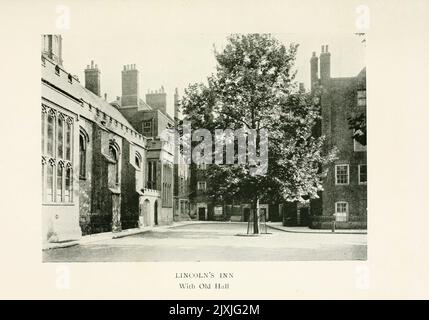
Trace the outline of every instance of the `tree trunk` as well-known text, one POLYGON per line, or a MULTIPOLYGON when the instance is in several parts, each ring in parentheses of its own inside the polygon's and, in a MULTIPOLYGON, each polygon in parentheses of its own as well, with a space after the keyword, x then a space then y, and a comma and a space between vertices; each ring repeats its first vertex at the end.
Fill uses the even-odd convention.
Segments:
POLYGON ((253 233, 255 234, 259 234, 259 199, 260 198, 256 197, 254 202, 253 211, 253 233))

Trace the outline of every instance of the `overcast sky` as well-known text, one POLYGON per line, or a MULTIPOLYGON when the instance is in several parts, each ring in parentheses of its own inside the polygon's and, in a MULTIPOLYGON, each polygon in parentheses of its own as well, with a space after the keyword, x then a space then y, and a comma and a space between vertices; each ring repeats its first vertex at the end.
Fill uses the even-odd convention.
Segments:
MULTIPOLYGON (((80 35, 69 33, 63 36, 63 54, 64 66, 67 71, 78 76, 84 86, 84 68, 93 60, 101 70, 101 94, 107 93, 109 102, 121 95, 121 71, 124 64, 136 64, 136 68, 140 71, 140 86, 141 98, 145 99, 145 95, 148 90, 157 90, 163 85, 167 93, 168 101, 168 111, 172 114, 172 108, 174 88, 178 87, 180 95, 188 84, 203 81, 215 70, 215 61, 213 51, 213 44, 219 51, 225 45, 227 34, 164 34, 110 34, 106 35, 100 34, 94 35, 89 33, 80 35)), ((287 45, 293 42, 299 44, 296 65, 298 82, 303 82, 308 90, 310 83, 310 58, 313 51, 319 56, 321 49, 321 45, 327 44, 331 53, 331 77, 338 77, 355 76, 365 65, 364 46, 358 36, 354 35, 347 36, 275 34, 273 35, 287 45)))

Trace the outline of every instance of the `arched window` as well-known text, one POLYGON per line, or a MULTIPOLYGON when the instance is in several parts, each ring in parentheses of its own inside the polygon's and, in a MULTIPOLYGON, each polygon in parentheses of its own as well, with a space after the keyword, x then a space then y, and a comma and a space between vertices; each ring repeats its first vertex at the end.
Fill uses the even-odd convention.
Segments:
POLYGON ((42 188, 42 198, 44 202, 53 203, 72 202, 72 195, 71 193, 73 180, 72 169, 72 150, 73 128, 73 118, 64 113, 42 104, 42 188))
POLYGON ((141 155, 137 152, 135 154, 135 166, 140 169, 141 169, 141 165, 142 161, 141 155))
POLYGON ((89 140, 87 133, 82 129, 80 129, 79 142, 79 176, 82 180, 86 178, 86 165, 87 159, 86 161, 87 144, 89 140))
POLYGON ((114 163, 114 170, 115 184, 118 185, 119 185, 119 165, 118 152, 116 148, 112 145, 110 145, 109 148, 109 155, 112 161, 113 159, 114 163))

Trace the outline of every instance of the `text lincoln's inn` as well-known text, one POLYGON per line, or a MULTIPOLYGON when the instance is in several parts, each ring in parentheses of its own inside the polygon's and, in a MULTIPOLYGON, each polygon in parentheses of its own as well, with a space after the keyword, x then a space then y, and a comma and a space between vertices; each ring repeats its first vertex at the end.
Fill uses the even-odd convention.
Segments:
POLYGON ((45 242, 59 242, 78 239, 83 235, 134 228, 168 224, 186 214, 189 207, 186 196, 189 174, 183 166, 178 170, 174 163, 174 148, 171 138, 161 138, 161 131, 176 121, 166 113, 166 94, 163 89, 147 94, 145 103, 139 96, 139 75, 135 65, 126 65, 122 71, 122 96, 110 103, 101 97, 101 70, 92 62, 85 70, 85 87, 81 84, 78 78, 64 69, 62 58, 62 37, 58 35, 42 35, 41 74, 42 92, 41 113, 41 147, 43 238, 45 242), (173 196, 175 179, 180 185, 181 194, 173 196))

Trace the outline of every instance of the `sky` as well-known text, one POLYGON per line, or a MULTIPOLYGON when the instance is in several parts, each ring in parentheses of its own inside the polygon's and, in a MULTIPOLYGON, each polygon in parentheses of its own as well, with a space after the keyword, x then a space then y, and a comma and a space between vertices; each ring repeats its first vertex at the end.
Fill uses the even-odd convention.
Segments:
MULTIPOLYGON (((101 90, 103 97, 106 92, 109 102, 114 101, 117 96, 121 96, 121 72, 125 64, 135 64, 140 74, 140 98, 145 99, 145 94, 150 90, 157 90, 164 86, 167 96, 167 110, 171 115, 173 111, 173 96, 176 86, 180 95, 189 84, 199 82, 204 82, 208 76, 215 71, 214 47, 218 52, 224 47, 228 34, 168 33, 157 34, 155 33, 99 34, 77 34, 69 33, 63 36, 63 65, 67 71, 79 77, 80 81, 84 86, 84 69, 93 59, 101 71, 101 90)), ((331 77, 341 77, 356 76, 365 65, 365 47, 358 35, 324 35, 272 34, 286 45, 293 43, 299 44, 295 67, 298 72, 296 78, 297 82, 303 82, 307 90, 310 86, 310 58, 314 50, 318 56, 321 51, 321 45, 328 45, 331 53, 331 77)))

